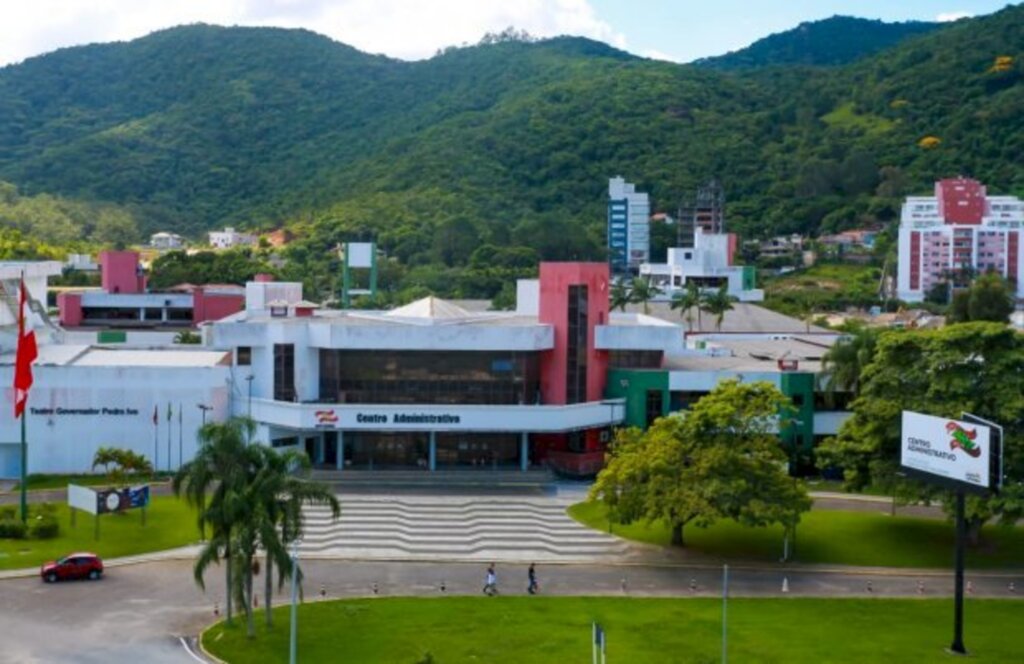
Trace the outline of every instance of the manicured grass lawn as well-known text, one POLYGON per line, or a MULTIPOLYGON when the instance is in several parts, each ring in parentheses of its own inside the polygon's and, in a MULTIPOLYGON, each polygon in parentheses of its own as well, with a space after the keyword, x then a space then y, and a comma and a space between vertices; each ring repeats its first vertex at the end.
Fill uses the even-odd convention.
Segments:
MULTIPOLYGON (((953 525, 945 520, 912 518, 865 512, 822 511, 810 511, 803 516, 797 530, 793 560, 797 562, 874 566, 915 567, 948 567, 952 564, 954 533, 953 525)), ((730 521, 721 521, 706 529, 688 527, 683 531, 687 548, 716 558, 770 561, 779 561, 782 553, 782 527, 747 528, 730 521)), ((1024 567, 1024 527, 985 526, 979 550, 968 550, 967 565, 973 568, 1024 567)), ((667 546, 670 540, 669 530, 663 523, 613 525, 612 533, 628 539, 667 546)), ((603 504, 586 502, 570 506, 569 515, 587 526, 608 532, 609 525, 603 504)))
MULTIPOLYGON (((28 490, 63 489, 70 483, 86 486, 93 486, 106 485, 110 482, 105 474, 29 474, 26 482, 28 490)), ((156 482, 169 480, 169 474, 161 473, 151 480, 156 482)), ((14 485, 12 492, 19 490, 20 482, 14 485)))
POLYGON ((0 539, 0 569, 15 569, 32 567, 75 551, 92 551, 105 559, 179 547, 200 540, 194 513, 184 502, 173 497, 154 497, 147 509, 146 525, 142 527, 139 509, 124 514, 104 515, 100 517, 100 540, 94 540, 94 516, 78 511, 76 528, 71 528, 69 512, 66 503, 56 507, 61 529, 59 537, 48 540, 27 539, 23 540, 0 539))
MULTIPOLYGON (((429 652, 437 664, 476 663, 500 664, 590 662, 591 622, 597 620, 607 631, 607 660, 614 663, 719 662, 721 653, 721 600, 709 599, 545 597, 451 597, 447 598, 381 598, 303 604, 299 610, 298 660, 306 664, 342 662, 416 664, 429 652)), ((734 599, 729 601, 729 658, 737 662, 784 663, 941 662, 951 659, 943 651, 952 637, 952 606, 949 600, 734 599)), ((965 642, 975 662, 1021 662, 1024 644, 1008 635, 1024 623, 1024 601, 969 600, 966 606, 965 642)), ((231 663, 258 664, 288 662, 288 606, 275 609, 275 626, 269 634, 262 629, 263 613, 257 613, 258 637, 247 641, 241 621, 229 629, 218 623, 205 634, 203 644, 211 653, 231 663)))

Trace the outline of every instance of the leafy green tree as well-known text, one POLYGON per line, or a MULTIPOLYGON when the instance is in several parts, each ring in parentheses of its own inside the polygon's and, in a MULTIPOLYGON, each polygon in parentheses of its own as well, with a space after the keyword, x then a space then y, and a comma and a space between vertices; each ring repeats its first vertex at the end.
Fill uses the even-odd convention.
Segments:
POLYGON ((173 341, 176 344, 191 345, 200 344, 202 340, 201 336, 199 333, 188 330, 184 330, 175 334, 173 341))
POLYGON ((723 283, 716 291, 703 293, 700 308, 705 312, 715 317, 715 321, 716 331, 720 331, 726 312, 733 309, 733 302, 737 299, 728 294, 728 283, 723 283))
POLYGON ((699 316, 701 301, 701 294, 695 282, 688 281, 685 290, 677 291, 673 294, 670 307, 673 309, 679 309, 681 314, 687 322, 687 328, 688 332, 693 332, 694 308, 698 311, 699 316))
POLYGON ((629 289, 629 302, 643 305, 642 306, 644 314, 649 314, 649 302, 663 292, 660 288, 653 284, 648 280, 641 277, 636 277, 630 282, 629 289))
MULTIPOLYGON (((885 331, 878 339, 873 359, 860 375, 860 396, 853 403, 853 416, 842 425, 838 436, 823 443, 818 450, 819 466, 843 468, 848 485, 854 489, 872 484, 890 485, 898 478, 901 414, 904 409, 957 419, 966 411, 1004 425, 1005 484, 1003 491, 995 497, 969 497, 967 514, 972 538, 976 542, 982 523, 994 517, 1011 524, 1024 516, 1024 424, 1024 338, 1007 326, 996 323, 965 323, 934 330, 885 331)), ((906 479, 901 494, 921 500, 940 499, 950 508, 952 495, 927 484, 906 479)))
POLYGON ((989 273, 975 279, 968 291, 961 291, 956 294, 950 312, 950 322, 987 321, 1007 323, 1014 310, 1014 298, 1012 289, 1004 278, 997 274, 989 273))
POLYGON ((672 544, 684 545, 684 528, 690 524, 705 527, 724 517, 750 527, 781 523, 789 533, 795 528, 802 513, 810 509, 811 502, 804 487, 784 471, 785 455, 776 432, 779 417, 791 412, 791 403, 773 386, 765 382, 743 384, 733 380, 722 382, 687 412, 659 419, 645 433, 635 428, 620 430, 613 444, 607 466, 601 471, 590 493, 591 499, 604 501, 613 520, 622 522, 662 520, 670 526, 672 544))

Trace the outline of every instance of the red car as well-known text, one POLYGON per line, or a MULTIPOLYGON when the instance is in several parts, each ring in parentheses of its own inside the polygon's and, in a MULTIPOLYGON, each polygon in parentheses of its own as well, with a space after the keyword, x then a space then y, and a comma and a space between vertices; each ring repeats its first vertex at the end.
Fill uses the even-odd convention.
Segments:
POLYGON ((41 578, 46 582, 52 583, 59 580, 80 579, 98 580, 103 575, 103 563, 97 555, 92 553, 74 553, 57 560, 43 564, 40 571, 41 578))

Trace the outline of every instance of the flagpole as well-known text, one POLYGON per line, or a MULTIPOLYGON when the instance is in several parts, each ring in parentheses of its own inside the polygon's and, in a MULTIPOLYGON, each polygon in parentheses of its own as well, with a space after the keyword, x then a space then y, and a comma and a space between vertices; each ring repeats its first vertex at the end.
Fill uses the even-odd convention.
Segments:
POLYGON ((180 401, 179 404, 179 464, 178 468, 180 469, 183 464, 183 405, 180 401))
POLYGON ((168 472, 171 472, 172 466, 172 415, 172 408, 169 401, 168 408, 168 435, 167 466, 168 472))
POLYGON ((158 416, 155 411, 153 420, 154 426, 154 464, 153 466, 154 478, 159 471, 159 431, 158 416))
POLYGON ((21 415, 21 425, 20 429, 21 435, 20 446, 21 458, 20 501, 20 509, 21 519, 23 523, 27 522, 28 515, 27 504, 27 454, 26 431, 26 415, 24 410, 21 415))

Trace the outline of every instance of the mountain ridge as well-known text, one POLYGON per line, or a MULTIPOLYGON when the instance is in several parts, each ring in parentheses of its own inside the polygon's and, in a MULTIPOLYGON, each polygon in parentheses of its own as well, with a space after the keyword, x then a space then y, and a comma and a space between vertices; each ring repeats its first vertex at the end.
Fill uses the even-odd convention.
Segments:
POLYGON ((793 28, 761 38, 743 48, 721 55, 698 59, 692 64, 722 70, 731 70, 784 65, 831 66, 847 64, 875 54, 911 38, 943 28, 945 23, 918 21, 892 22, 842 15, 835 15, 825 19, 803 22, 793 28))
MULTIPOLYGON (((1024 87, 1021 83, 1024 10, 1019 4, 986 17, 957 22, 852 63, 831 67, 776 66, 728 71, 642 59, 585 38, 509 41, 448 50, 428 60, 409 62, 365 54, 308 31, 191 26, 169 29, 134 42, 62 51, 0 71, 0 179, 15 183, 25 195, 49 193, 124 208, 136 219, 136 235, 170 229, 196 237, 223 223, 252 228, 288 226, 298 235, 291 256, 298 265, 330 266, 332 246, 347 239, 372 238, 400 263, 393 276, 397 283, 433 284, 435 292, 469 292, 473 285, 459 276, 483 244, 545 259, 602 258, 607 176, 622 174, 652 195, 657 209, 672 212, 681 197, 711 176, 725 181, 729 228, 751 237, 780 232, 825 232, 895 219, 902 194, 926 189, 934 178, 964 172, 985 180, 991 189, 1024 193, 1024 172, 1014 156, 1023 151, 1024 87), (999 56, 1012 58, 1005 72, 993 69, 999 56), (938 147, 923 148, 920 141, 933 135, 938 147)), ((9 221, 30 234, 31 222, 9 221)))

